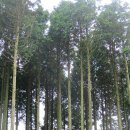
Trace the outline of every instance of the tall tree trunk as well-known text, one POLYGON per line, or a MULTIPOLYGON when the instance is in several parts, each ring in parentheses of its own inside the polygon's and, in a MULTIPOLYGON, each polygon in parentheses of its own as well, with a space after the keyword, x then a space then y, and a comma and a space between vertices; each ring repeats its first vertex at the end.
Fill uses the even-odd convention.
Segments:
POLYGON ((53 115, 54 117, 53 112, 53 106, 54 98, 53 100, 54 92, 54 87, 52 86, 51 101, 51 130, 53 130, 53 115))
POLYGON ((103 130, 105 130, 105 126, 104 113, 104 108, 103 104, 104 104, 103 92, 101 92, 101 103, 102 115, 102 122, 103 130))
MULTIPOLYGON (((6 106, 6 102, 8 104, 7 97, 8 99, 7 95, 7 91, 8 87, 7 89, 5 88, 10 86, 8 86, 9 82, 8 84, 9 80, 8 82, 9 78, 9 65, 7 64, 8 60, 7 56, 8 57, 9 57, 7 53, 8 48, 8 44, 7 40, 4 44, 4 50, 2 54, 3 54, 3 58, 2 56, 3 62, 2 77, 1 76, 2 80, 2 84, 0 92, 1 92, 0 99, 0 130, 4 127, 2 125, 2 121, 5 122, 2 120, 6 120, 4 119, 3 119, 5 115, 4 115, 6 110, 4 109, 6 106)), ((8 110, 8 105, 7 107, 8 110)))
POLYGON ((124 55, 125 67, 126 73, 126 77, 128 90, 128 99, 130 105, 130 83, 129 74, 128 65, 125 53, 124 55))
POLYGON ((106 125, 106 130, 108 130, 108 116, 107 105, 107 101, 105 96, 105 115, 106 121, 105 119, 106 125))
POLYGON ((9 69, 7 68, 5 80, 6 80, 5 85, 5 93, 4 106, 3 120, 2 126, 2 130, 7 130, 7 126, 8 120, 7 122, 8 118, 7 119, 8 115, 8 97, 9 83, 9 69))
MULTIPOLYGON (((0 130, 2 129, 2 125, 1 127, 2 121, 2 101, 0 97, 0 130)), ((2 91, 3 87, 2 86, 0 92, 2 96, 2 91)))
MULTIPOLYGON (((33 114, 34 114, 35 117, 35 114, 33 112, 32 106, 33 104, 32 96, 33 94, 32 89, 32 85, 31 85, 30 98, 30 130, 33 130, 33 125, 34 123, 32 118, 33 114)), ((31 83, 32 83, 32 82, 31 81, 31 83)))
POLYGON ((121 81, 122 85, 121 83, 122 89, 122 99, 123 113, 124 121, 125 125, 125 129, 127 130, 128 128, 127 117, 126 106, 125 93, 125 88, 124 88, 122 79, 121 77, 121 81))
MULTIPOLYGON (((19 25, 19 21, 17 22, 16 31, 16 38, 14 50, 14 54, 13 67, 13 81, 12 96, 12 102, 11 117, 11 130, 14 130, 15 126, 15 107, 16 93, 16 80, 17 68, 17 64, 18 50, 19 36, 19 32, 20 28, 19 25)), ((19 20, 19 14, 17 19, 19 20)))
POLYGON ((85 116, 86 128, 84 129, 88 130, 88 111, 89 113, 88 108, 88 93, 87 86, 84 87, 84 92, 86 92, 86 94, 84 94, 84 98, 85 112, 85 116))
MULTIPOLYGON (((36 88, 36 102, 35 102, 35 114, 34 115, 35 116, 35 129, 37 128, 37 94, 39 93, 37 91, 38 91, 38 88, 36 88)), ((37 84, 38 85, 38 83, 37 84)), ((37 87, 38 87, 38 86, 37 87)))
MULTIPOLYGON (((129 117, 128 115, 127 117, 127 119, 128 123, 127 121, 128 126, 128 130, 130 130, 130 126, 129 117)), ((128 114, 129 116, 129 111, 130 112, 128 109, 128 114)))
POLYGON ((51 130, 51 72, 50 75, 50 79, 49 77, 50 81, 49 79, 48 92, 48 130, 51 130))
POLYGON ((57 104, 57 121, 58 125, 57 123, 58 127, 58 130, 62 130, 62 122, 61 118, 62 120, 61 115, 61 83, 60 79, 61 81, 60 77, 60 73, 59 71, 58 78, 58 87, 57 100, 58 101, 57 104))
POLYGON ((72 130, 72 118, 71 105, 71 81, 70 68, 70 55, 69 46, 69 42, 68 44, 68 126, 69 126, 68 130, 72 130))
POLYGON ((45 85, 45 113, 44 126, 45 130, 48 130, 48 83, 46 78, 45 85))
POLYGON ((87 63, 88 67, 87 65, 88 69, 88 96, 89 110, 89 122, 88 120, 89 126, 89 130, 92 130, 92 96, 91 92, 92 88, 91 75, 91 71, 90 58, 90 51, 88 46, 87 48, 87 63))
POLYGON ((96 115, 97 117, 96 110, 96 92, 94 90, 93 99, 93 107, 94 111, 93 109, 94 113, 94 130, 97 130, 97 120, 96 115))
POLYGON ((65 110, 65 106, 63 109, 63 114, 64 118, 63 121, 64 119, 63 130, 66 130, 65 125, 66 127, 66 117, 65 110))
POLYGON ((37 112, 36 117, 37 115, 36 122, 36 130, 39 130, 40 126, 39 114, 40 108, 40 71, 38 72, 37 85, 37 92, 36 96, 37 94, 36 101, 37 106, 36 109, 37 111, 36 114, 37 112))
POLYGON ((2 85, 1 90, 0 103, 0 130, 2 129, 2 119, 3 115, 2 117, 3 113, 3 108, 4 94, 4 90, 5 86, 4 88, 5 84, 5 65, 3 66, 2 75, 2 85))
POLYGON ((80 71, 81 75, 81 78, 80 76, 81 80, 81 109, 80 107, 81 111, 81 130, 84 130, 84 91, 83 93, 84 89, 84 85, 83 74, 83 56, 82 51, 81 49, 80 62, 80 69, 81 73, 80 71))
POLYGON ((62 130, 62 119, 61 112, 62 114, 61 107, 61 72, 60 57, 60 48, 57 44, 57 130, 62 130))
POLYGON ((32 93, 31 87, 32 83, 31 85, 32 80, 31 76, 31 72, 30 72, 28 81, 27 92, 27 100, 26 104, 27 102, 26 106, 27 104, 26 109, 26 130, 30 130, 31 128, 30 120, 31 116, 31 110, 30 112, 31 108, 31 91, 32 93))
POLYGON ((113 69, 114 75, 114 82, 116 90, 116 98, 117 106, 118 120, 118 130, 122 130, 122 120, 121 116, 120 103, 119 89, 118 82, 117 69, 116 65, 115 52, 115 45, 116 44, 112 45, 112 61, 113 63, 112 62, 113 66, 114 71, 113 69))

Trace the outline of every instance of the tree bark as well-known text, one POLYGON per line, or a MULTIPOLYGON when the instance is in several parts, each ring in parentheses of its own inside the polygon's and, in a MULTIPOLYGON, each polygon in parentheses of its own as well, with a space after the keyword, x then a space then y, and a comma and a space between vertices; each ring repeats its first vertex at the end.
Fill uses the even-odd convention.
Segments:
POLYGON ((82 51, 81 49, 80 62, 80 69, 81 73, 80 71, 81 77, 80 76, 81 80, 81 87, 80 85, 81 89, 81 109, 80 107, 81 113, 81 130, 84 130, 84 91, 83 93, 84 89, 84 85, 83 74, 83 58, 82 51))
POLYGON ((112 60, 113 68, 114 78, 114 82, 116 90, 116 98, 117 106, 118 120, 118 130, 122 130, 122 120, 121 116, 120 103, 119 89, 118 83, 117 70, 116 64, 115 53, 115 45, 112 45, 112 60))
POLYGON ((1 90, 0 103, 0 130, 2 130, 2 119, 3 115, 2 117, 3 113, 3 105, 4 97, 4 93, 5 79, 5 64, 4 64, 2 72, 2 85, 1 90))
POLYGON ((62 123, 61 110, 61 83, 60 79, 61 81, 60 77, 60 73, 59 71, 58 78, 58 88, 57 101, 57 116, 58 126, 58 130, 62 130, 62 123))
POLYGON ((130 105, 130 82, 129 75, 128 64, 125 53, 124 55, 125 67, 126 73, 126 77, 128 90, 128 99, 130 105))
POLYGON ((16 93, 16 81, 17 69, 17 65, 18 51, 19 37, 20 26, 19 23, 19 17, 20 17, 18 13, 17 23, 16 28, 16 39, 14 48, 14 52, 13 67, 13 81, 12 96, 12 101, 11 116, 11 128, 9 129, 14 130, 15 126, 15 107, 16 93))
POLYGON ((123 113, 124 121, 125 125, 125 129, 127 130, 128 129, 127 116, 126 102, 125 95, 125 90, 122 82, 123 82, 121 77, 121 81, 122 85, 121 83, 122 89, 122 99, 123 113))
POLYGON ((51 130, 51 80, 52 82, 51 76, 51 72, 49 77, 50 81, 49 79, 48 92, 48 130, 51 130))
POLYGON ((30 71, 28 82, 27 91, 27 100, 26 104, 27 102, 26 106, 27 104, 26 109, 26 130, 31 130, 31 124, 30 120, 31 116, 31 110, 30 112, 31 108, 31 92, 32 92, 31 88, 32 82, 31 84, 32 80, 31 73, 30 71))
POLYGON ((103 93, 101 91, 101 103, 102 115, 102 122, 103 130, 105 130, 105 126, 104 113, 104 105, 103 107, 104 102, 103 93))
MULTIPOLYGON (((35 117, 35 114, 33 113, 32 105, 33 105, 32 95, 34 94, 32 93, 32 84, 31 84, 31 91, 30 91, 30 130, 33 130, 33 123, 34 123, 32 118, 33 114, 34 114, 35 117)), ((32 79, 31 80, 32 81, 32 79)), ((32 83, 32 82, 31 83, 32 83)))
POLYGON ((84 92, 86 92, 86 94, 84 94, 84 99, 85 97, 84 101, 85 109, 85 117, 86 127, 85 125, 86 128, 84 129, 88 130, 88 114, 89 116, 88 111, 89 113, 88 108, 88 93, 87 86, 84 87, 84 92))
POLYGON ((66 118, 65 109, 64 107, 63 114, 64 120, 63 118, 64 121, 63 130, 66 130, 65 125, 66 127, 66 118))
POLYGON ((4 104, 4 108, 3 112, 4 110, 3 117, 2 130, 7 130, 7 126, 8 120, 7 122, 8 118, 7 119, 8 115, 8 97, 9 83, 9 71, 8 70, 10 69, 7 68, 5 80, 6 80, 5 85, 5 95, 4 104))
POLYGON ((68 124, 69 122, 68 126, 68 130, 72 130, 72 118, 71 105, 71 81, 70 68, 70 55, 69 46, 69 42, 68 45, 68 124))
POLYGON ((57 44, 57 130, 62 130, 62 119, 61 112, 62 114, 61 107, 61 72, 60 57, 60 48, 57 44))
POLYGON ((23 15, 25 7, 25 2, 26 4, 25 0, 16 0, 16 5, 14 6, 17 6, 13 8, 15 8, 14 10, 16 15, 15 16, 16 20, 15 24, 16 22, 16 26, 15 30, 16 29, 15 33, 15 37, 14 50, 13 65, 13 76, 12 91, 12 100, 11 115, 11 121, 10 130, 14 130, 15 128, 15 109, 16 101, 15 103, 16 99, 16 86, 17 70, 17 65, 18 53, 19 37, 20 31, 20 27, 22 20, 23 15))
POLYGON ((93 107, 94 111, 93 109, 94 113, 94 130, 97 130, 97 120, 96 115, 97 117, 96 110, 96 92, 94 90, 93 99, 93 107))
POLYGON ((51 100, 51 130, 53 130, 53 115, 54 117, 53 110, 53 104, 54 100, 53 97, 54 93, 54 89, 52 85, 52 87, 51 100))
POLYGON ((92 88, 91 75, 91 71, 90 58, 90 51, 88 46, 87 48, 87 63, 88 67, 87 65, 88 69, 88 96, 89 110, 89 120, 88 118, 89 122, 88 120, 89 126, 89 130, 92 130, 92 96, 91 92, 92 88))
POLYGON ((48 83, 47 79, 46 78, 45 85, 45 113, 44 126, 45 130, 48 130, 48 85, 47 87, 48 83))
POLYGON ((106 125, 106 130, 108 130, 108 116, 107 105, 108 107, 106 98, 105 96, 105 117, 106 121, 105 119, 106 125))
POLYGON ((37 109, 36 108, 37 112, 35 113, 37 113, 36 117, 37 115, 36 122, 36 130, 39 130, 40 126, 39 114, 40 108, 40 71, 38 72, 37 83, 37 94, 35 95, 37 95, 36 99, 37 109))

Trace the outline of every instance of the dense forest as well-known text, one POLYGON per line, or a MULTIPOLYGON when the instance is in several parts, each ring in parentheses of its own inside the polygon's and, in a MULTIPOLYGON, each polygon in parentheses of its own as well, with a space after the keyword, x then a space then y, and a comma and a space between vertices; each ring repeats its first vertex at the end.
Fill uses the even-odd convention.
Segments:
POLYGON ((121 2, 120 0, 113 0, 110 4, 104 5, 100 5, 101 1, 91 0, 75 0, 75 2, 62 0, 60 4, 50 13, 44 9, 39 0, 34 1, 28 0, 0 0, 0 130, 19 130, 19 126, 20 122, 24 122, 25 130, 130 130, 130 60, 130 7, 128 3, 121 2), (41 116, 45 118, 42 119, 44 123, 42 125, 40 118, 41 116), (41 109, 41 104, 45 109, 41 109))

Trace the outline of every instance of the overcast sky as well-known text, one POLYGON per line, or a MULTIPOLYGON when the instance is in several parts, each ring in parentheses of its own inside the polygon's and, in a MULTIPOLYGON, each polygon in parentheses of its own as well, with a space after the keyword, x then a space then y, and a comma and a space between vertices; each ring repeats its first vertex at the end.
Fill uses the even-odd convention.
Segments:
MULTIPOLYGON (((52 12, 54 7, 57 7, 62 0, 41 0, 42 5, 44 8, 45 9, 49 11, 50 12, 52 12)), ((44 109, 43 105, 40 105, 40 118, 41 124, 43 124, 44 110, 44 109)), ((20 122, 19 126, 19 130, 25 130, 25 126, 23 122, 20 122)), ((108 4, 112 1, 110 0, 101 0, 102 2, 100 3, 104 4, 108 4)), ((122 1, 130 3, 130 0, 122 0, 122 1)), ((75 0, 71 0, 69 1, 73 1, 75 0)), ((36 0, 31 0, 34 1, 36 0)), ((70 0, 65 0, 68 1, 70 0)))
MULTIPOLYGON (((57 7, 62 0, 41 0, 42 4, 44 8, 45 9, 46 9, 50 12, 52 12, 54 7, 57 7)), ((113 0, 98 0, 101 1, 102 4, 108 4, 113 0)), ((121 1, 130 3, 130 0, 119 0, 121 1)), ((65 0, 68 1, 76 1, 74 0, 65 0)))

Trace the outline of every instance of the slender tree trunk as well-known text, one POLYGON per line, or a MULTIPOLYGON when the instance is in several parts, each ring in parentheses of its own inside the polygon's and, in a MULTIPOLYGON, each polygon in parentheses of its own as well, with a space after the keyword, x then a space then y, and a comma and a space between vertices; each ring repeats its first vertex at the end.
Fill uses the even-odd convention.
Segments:
POLYGON ((118 130, 122 130, 122 120, 121 116, 120 103, 119 89, 118 83, 117 70, 116 63, 115 59, 116 61, 115 56, 115 45, 113 45, 112 48, 112 61, 113 63, 112 62, 113 66, 114 71, 113 69, 114 75, 114 82, 116 90, 116 96, 117 106, 118 120, 118 130))
MULTIPOLYGON (((19 93, 20 87, 19 89, 19 84, 17 85, 16 96, 16 130, 18 130, 19 120, 19 93)), ((17 63, 19 66, 19 60, 18 58, 18 63, 17 63)), ((19 68, 18 67, 18 69, 19 69, 19 68)))
POLYGON ((31 83, 32 81, 31 74, 29 74, 28 84, 27 89, 27 102, 26 106, 27 104, 26 113, 26 130, 30 130, 31 129, 31 125, 30 127, 31 124, 30 122, 31 114, 31 90, 32 92, 31 87, 32 84, 31 83))
POLYGON ((53 130, 53 106, 54 98, 53 100, 54 91, 54 87, 52 86, 51 101, 51 130, 53 130))
MULTIPOLYGON (((0 98, 0 130, 3 128, 1 126, 2 122, 2 100, 0 98)), ((3 88, 1 86, 1 96, 2 94, 2 90, 3 88)))
POLYGON ((17 65, 18 51, 19 36, 20 27, 18 26, 20 26, 19 23, 19 13, 18 15, 16 29, 16 39, 14 48, 14 52, 13 67, 13 81, 12 96, 12 101, 11 116, 11 128, 9 129, 14 130, 15 126, 15 107, 16 93, 16 79, 17 69, 17 65))
POLYGON ((4 92, 5 80, 5 65, 3 66, 2 75, 2 85, 1 90, 0 103, 0 130, 2 130, 2 119, 3 115, 2 117, 3 111, 3 104, 4 98, 3 100, 4 96, 4 92))
MULTIPOLYGON (((30 99, 30 130, 33 130, 33 125, 34 123, 32 118, 33 114, 34 114, 35 117, 35 114, 33 112, 32 106, 33 102, 32 97, 33 92, 32 91, 32 84, 31 86, 30 99)), ((31 83, 32 83, 32 82, 31 81, 31 83)))
MULTIPOLYGON (((19 88, 20 90, 19 85, 17 85, 17 89, 16 92, 17 90, 16 97, 16 130, 18 130, 19 120, 19 105, 18 107, 19 103, 19 88)), ((18 66, 19 64, 19 59, 18 61, 18 66)))
POLYGON ((46 78, 45 85, 45 115, 44 124, 45 130, 48 130, 48 88, 47 84, 48 86, 47 80, 46 78))
MULTIPOLYGON (((128 130, 130 130, 130 127, 129 116, 128 117, 127 115, 127 119, 128 123, 127 121, 128 126, 128 130)), ((128 116, 129 115, 129 111, 128 109, 128 116)))
MULTIPOLYGON (((37 91, 38 91, 38 88, 36 88, 36 102, 35 102, 35 114, 34 115, 35 115, 35 129, 37 128, 37 94, 39 93, 37 91)), ((38 83, 37 84, 38 85, 38 83)), ((38 87, 38 86, 37 87, 38 87)))
POLYGON ((107 101, 105 96, 105 114, 106 122, 105 120, 106 124, 106 130, 108 130, 108 116, 107 105, 107 101))
MULTIPOLYGON (((6 80, 6 83, 5 83, 5 99, 4 99, 4 113, 3 113, 3 123, 2 123, 2 130, 7 130, 7 123, 9 122, 7 121, 9 119, 7 118, 8 117, 8 90, 9 90, 9 71, 8 70, 6 71, 6 78, 5 79, 6 80)), ((8 69, 8 68, 7 68, 8 69)))
POLYGON ((39 70, 38 75, 37 82, 38 80, 37 85, 37 94, 35 95, 37 95, 36 99, 37 109, 36 108, 37 112, 35 113, 37 113, 36 117, 37 116, 36 120, 37 118, 36 123, 36 130, 39 130, 40 126, 39 114, 40 108, 40 72, 39 70))
POLYGON ((48 89, 48 130, 51 130, 51 74, 50 72, 50 77, 48 89))
POLYGON ((48 130, 51 130, 51 99, 50 101, 51 97, 50 90, 49 92, 49 104, 48 117, 48 130))
POLYGON ((103 130, 105 130, 105 126, 104 115, 104 105, 103 107, 104 102, 103 93, 101 91, 101 103, 102 115, 102 122, 103 130))
POLYGON ((26 4, 25 0, 16 0, 16 8, 15 6, 16 10, 15 8, 16 13, 15 11, 16 15, 16 28, 15 37, 14 50, 13 65, 13 77, 12 92, 12 100, 11 115, 11 123, 10 130, 14 130, 15 128, 15 108, 16 92, 16 85, 17 69, 17 65, 18 51, 19 39, 20 27, 22 20, 23 15, 25 6, 25 2, 26 4))
POLYGON ((84 89, 84 85, 83 74, 83 58, 82 51, 81 49, 80 62, 80 67, 81 73, 80 71, 81 75, 81 109, 80 107, 81 111, 81 130, 84 130, 84 91, 83 93, 84 89))
POLYGON ((71 105, 71 82, 70 69, 70 55, 69 46, 69 42, 68 44, 68 124, 69 122, 68 126, 69 126, 68 130, 72 130, 72 118, 71 105))
POLYGON ((63 129, 66 130, 65 125, 66 127, 66 119, 65 121, 66 116, 65 111, 65 107, 63 111, 64 119, 64 124, 63 129))
POLYGON ((19 120, 19 116, 18 103, 18 95, 17 93, 17 97, 16 110, 16 130, 18 130, 19 121, 18 118, 19 120))
POLYGON ((89 124, 89 130, 92 130, 92 96, 91 92, 92 88, 91 75, 91 71, 90 58, 90 51, 88 46, 87 48, 87 57, 88 71, 88 98, 89 102, 88 100, 89 106, 89 122, 88 120, 89 124))
POLYGON ((62 130, 62 122, 61 118, 62 120, 61 115, 61 83, 60 79, 61 81, 60 77, 60 73, 59 71, 58 78, 58 88, 57 101, 58 99, 57 106, 57 118, 58 126, 58 130, 62 130))
POLYGON ((121 81, 122 85, 121 83, 122 89, 122 104, 124 113, 123 114, 125 125, 125 129, 127 130, 128 129, 127 116, 126 112, 127 114, 126 109, 126 105, 125 96, 125 92, 124 87, 122 82, 123 82, 121 77, 121 81))
POLYGON ((94 130, 97 130, 97 122, 96 115, 97 117, 96 110, 96 92, 94 90, 94 92, 93 96, 94 94, 93 99, 93 107, 94 111, 93 109, 94 113, 94 130))
POLYGON ((61 107, 61 73, 60 58, 60 48, 57 44, 57 130, 62 130, 62 119, 61 112, 62 114, 61 107))
POLYGON ((111 112, 111 108, 112 110, 111 105, 111 99, 109 99, 109 120, 110 130, 112 130, 112 125, 111 112))
POLYGON ((130 83, 129 74, 128 65, 125 53, 124 55, 125 67, 126 73, 126 77, 128 90, 128 99, 130 105, 130 83))
POLYGON ((85 95, 84 93, 84 98, 85 98, 84 102, 85 108, 85 116, 86 128, 84 129, 88 130, 88 114, 89 116, 88 111, 89 113, 88 108, 88 93, 87 86, 85 86, 84 91, 85 92, 87 93, 85 95))

